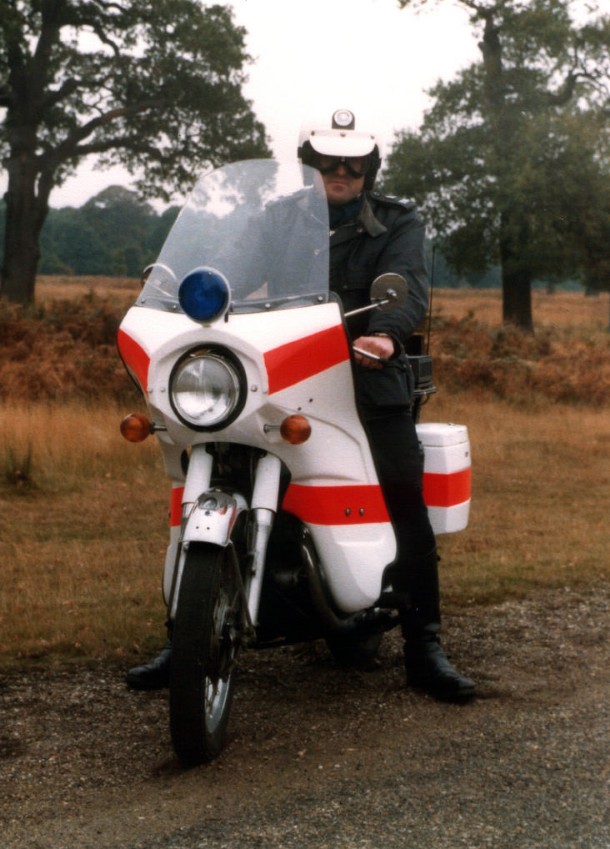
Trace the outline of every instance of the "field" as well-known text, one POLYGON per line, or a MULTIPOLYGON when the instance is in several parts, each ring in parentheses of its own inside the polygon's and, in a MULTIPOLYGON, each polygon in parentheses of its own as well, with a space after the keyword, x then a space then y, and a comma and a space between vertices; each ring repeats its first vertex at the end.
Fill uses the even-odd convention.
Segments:
POLYGON ((227 749, 215 764, 181 771, 171 748, 166 692, 134 693, 124 685, 124 670, 150 656, 164 639, 160 581, 166 543, 167 488, 154 442, 130 446, 118 436, 123 413, 142 406, 118 361, 114 342, 119 316, 138 289, 135 281, 42 279, 34 312, 5 307, 0 315, 0 555, 4 569, 0 592, 0 818, 7 849, 78 846, 87 849, 209 847, 410 846, 553 849, 562 846, 603 849, 610 844, 605 753, 609 717, 607 676, 610 347, 607 300, 562 293, 535 296, 536 334, 531 336, 501 327, 498 292, 436 292, 430 338, 438 389, 421 418, 467 423, 473 448, 473 501, 469 529, 440 539, 445 647, 453 663, 476 681, 478 697, 470 706, 442 705, 405 686, 400 634, 386 635, 377 671, 338 670, 319 644, 242 655, 227 749))
MULTIPOLYGON (((141 405, 122 370, 112 343, 118 318, 137 290, 135 281, 42 279, 38 289, 39 308, 35 315, 8 310, 0 323, 0 550, 4 576, 0 589, 0 666, 61 663, 94 659, 131 658, 156 648, 164 636, 160 583, 166 541, 167 487, 153 440, 137 447, 123 442, 117 429, 122 415, 141 405)), ((447 611, 529 597, 539 589, 590 590, 607 580, 607 518, 610 508, 610 354, 607 299, 573 293, 535 294, 534 307, 537 332, 533 338, 500 328, 499 292, 435 292, 431 337, 439 392, 424 409, 422 419, 467 423, 473 448, 474 488, 470 526, 464 533, 440 538, 443 602, 447 611)))

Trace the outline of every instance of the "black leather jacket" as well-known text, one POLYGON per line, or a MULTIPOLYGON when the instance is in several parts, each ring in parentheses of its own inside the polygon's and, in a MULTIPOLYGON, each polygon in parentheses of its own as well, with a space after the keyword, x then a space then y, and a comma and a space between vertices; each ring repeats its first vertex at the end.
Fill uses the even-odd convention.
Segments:
MULTIPOLYGON (((373 311, 348 319, 348 326, 352 339, 374 333, 387 333, 403 346, 424 318, 427 310, 429 290, 424 254, 424 227, 413 202, 368 192, 357 220, 339 227, 330 237, 330 287, 341 299, 346 312, 369 304, 369 287, 376 277, 385 272, 396 272, 405 277, 409 286, 409 295, 405 304, 390 312, 373 311)), ((357 394, 366 416, 376 415, 390 408, 410 406, 413 390, 412 375, 405 356, 398 354, 381 370, 356 368, 357 394)))

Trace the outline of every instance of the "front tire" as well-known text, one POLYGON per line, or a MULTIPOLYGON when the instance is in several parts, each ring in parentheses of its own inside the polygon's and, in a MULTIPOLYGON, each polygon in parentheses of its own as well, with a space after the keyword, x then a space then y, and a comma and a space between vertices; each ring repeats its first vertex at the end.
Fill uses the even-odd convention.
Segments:
POLYGON ((177 756, 186 767, 213 760, 224 746, 233 694, 235 661, 238 653, 242 602, 231 549, 205 543, 191 543, 186 555, 173 629, 170 683, 170 723, 172 740, 177 756))

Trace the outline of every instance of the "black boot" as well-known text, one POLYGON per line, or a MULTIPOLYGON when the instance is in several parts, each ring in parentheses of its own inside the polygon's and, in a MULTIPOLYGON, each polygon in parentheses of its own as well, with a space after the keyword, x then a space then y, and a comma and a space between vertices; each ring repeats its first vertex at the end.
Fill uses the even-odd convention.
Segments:
POLYGON ((449 662, 440 644, 438 636, 439 624, 429 624, 416 635, 412 634, 407 637, 404 648, 407 685, 424 691, 434 698, 441 701, 462 702, 471 699, 475 694, 475 684, 471 679, 460 674, 449 662))
POLYGON ((405 639, 404 653, 407 684, 424 691, 434 698, 443 701, 464 702, 475 695, 475 685, 473 681, 457 672, 449 662, 440 644, 440 603, 438 573, 438 556, 435 549, 426 555, 412 560, 395 582, 400 585, 404 580, 404 587, 410 596, 411 608, 401 612, 402 633, 405 639))
POLYGON ((165 688, 169 686, 171 654, 171 641, 168 640, 158 656, 145 665, 138 666, 129 670, 126 676, 126 683, 130 689, 139 690, 156 690, 165 688))

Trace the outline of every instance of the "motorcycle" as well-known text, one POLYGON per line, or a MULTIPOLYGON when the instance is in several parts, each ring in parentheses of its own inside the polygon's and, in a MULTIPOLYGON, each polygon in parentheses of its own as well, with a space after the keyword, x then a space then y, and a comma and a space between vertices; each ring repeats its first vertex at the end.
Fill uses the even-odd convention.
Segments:
MULTIPOLYGON (((396 542, 355 398, 348 328, 350 318, 328 286, 329 238, 327 204, 318 173, 304 165, 255 160, 227 165, 200 178, 171 229, 156 262, 145 271, 141 292, 117 331, 119 354, 147 402, 147 414, 133 413, 121 422, 121 434, 135 443, 155 434, 171 484, 170 535, 164 567, 163 594, 172 628, 172 657, 169 696, 170 729, 174 749, 185 766, 215 759, 225 742, 240 650, 324 639, 339 661, 355 651, 374 654, 384 632, 396 626, 399 599, 392 590, 390 566, 396 556, 396 542)), ((470 500, 470 448, 465 425, 417 424, 424 453, 424 491, 436 533, 459 531, 467 525, 470 500)), ((370 309, 391 309, 407 295, 406 281, 390 273, 372 283, 370 309)), ((416 408, 433 392, 430 358, 421 352, 410 359, 417 377, 416 408)))

